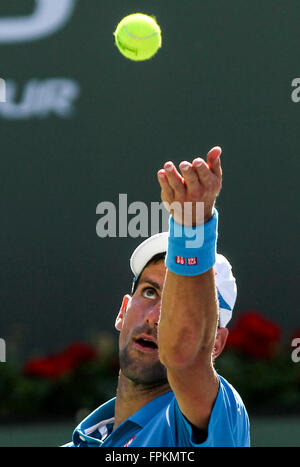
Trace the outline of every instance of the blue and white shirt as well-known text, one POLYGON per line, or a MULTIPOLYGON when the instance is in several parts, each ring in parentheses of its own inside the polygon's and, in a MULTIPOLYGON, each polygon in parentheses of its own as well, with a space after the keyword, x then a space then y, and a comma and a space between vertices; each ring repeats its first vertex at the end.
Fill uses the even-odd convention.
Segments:
POLYGON ((219 376, 220 383, 217 397, 213 407, 209 422, 207 439, 199 445, 196 437, 196 433, 193 427, 181 412, 173 392, 171 391, 154 399, 143 407, 113 430, 115 403, 115 397, 99 407, 80 423, 73 433, 73 441, 63 446, 66 447, 153 447, 250 447, 249 420, 243 401, 237 392, 223 377, 219 376))

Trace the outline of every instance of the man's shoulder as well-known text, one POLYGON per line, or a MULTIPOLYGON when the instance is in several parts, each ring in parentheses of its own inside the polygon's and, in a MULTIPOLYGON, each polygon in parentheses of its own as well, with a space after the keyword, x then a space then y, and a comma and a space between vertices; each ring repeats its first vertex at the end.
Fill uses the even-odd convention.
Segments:
POLYGON ((247 413, 243 400, 237 389, 222 376, 218 375, 219 380, 220 384, 218 396, 222 396, 222 397, 227 409, 232 412, 238 412, 242 410, 247 413))
MULTIPOLYGON (((238 446, 241 442, 243 445, 250 445, 250 433, 249 435, 250 428, 249 417, 245 405, 241 396, 235 388, 223 377, 219 375, 220 384, 219 395, 218 393, 219 401, 219 410, 223 410, 223 411, 229 422, 234 438, 238 440, 238 446)), ((218 415, 217 410, 215 415, 218 415)))

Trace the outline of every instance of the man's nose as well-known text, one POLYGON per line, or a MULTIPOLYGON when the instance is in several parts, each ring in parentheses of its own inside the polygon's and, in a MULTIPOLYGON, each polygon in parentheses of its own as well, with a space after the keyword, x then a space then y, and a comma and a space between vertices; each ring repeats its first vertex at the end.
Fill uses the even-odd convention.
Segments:
POLYGON ((149 324, 153 326, 157 326, 159 321, 161 309, 161 305, 160 301, 152 307, 151 308, 148 312, 145 318, 145 321, 149 324))

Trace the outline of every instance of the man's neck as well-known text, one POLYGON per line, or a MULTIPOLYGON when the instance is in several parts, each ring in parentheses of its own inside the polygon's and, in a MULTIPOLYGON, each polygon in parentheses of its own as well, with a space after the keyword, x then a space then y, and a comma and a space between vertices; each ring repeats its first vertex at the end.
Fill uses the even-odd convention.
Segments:
POLYGON ((113 429, 115 429, 124 421, 154 399, 172 390, 168 383, 158 386, 154 386, 154 387, 137 384, 127 378, 120 372, 118 383, 115 405, 115 421, 113 429))

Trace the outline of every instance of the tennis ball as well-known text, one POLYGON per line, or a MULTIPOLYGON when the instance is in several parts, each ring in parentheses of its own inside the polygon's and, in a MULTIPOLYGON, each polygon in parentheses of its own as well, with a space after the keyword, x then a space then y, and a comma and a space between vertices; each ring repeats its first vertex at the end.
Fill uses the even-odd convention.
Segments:
POLYGON ((115 43, 119 50, 125 57, 134 61, 141 61, 149 59, 156 54, 162 43, 161 34, 161 29, 154 18, 144 14, 136 13, 127 16, 121 20, 114 33, 115 39, 115 43))

